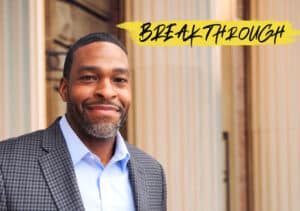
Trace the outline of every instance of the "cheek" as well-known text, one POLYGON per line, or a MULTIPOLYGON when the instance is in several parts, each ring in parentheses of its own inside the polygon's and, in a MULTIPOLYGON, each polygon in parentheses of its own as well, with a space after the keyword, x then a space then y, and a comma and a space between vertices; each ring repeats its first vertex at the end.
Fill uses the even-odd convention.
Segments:
POLYGON ((128 108, 131 102, 131 94, 130 90, 122 90, 122 92, 120 92, 119 96, 122 104, 127 108, 128 108))
POLYGON ((68 91, 68 101, 75 104, 80 104, 87 99, 90 98, 93 92, 92 93, 91 89, 87 89, 83 87, 70 87, 70 89, 68 91))

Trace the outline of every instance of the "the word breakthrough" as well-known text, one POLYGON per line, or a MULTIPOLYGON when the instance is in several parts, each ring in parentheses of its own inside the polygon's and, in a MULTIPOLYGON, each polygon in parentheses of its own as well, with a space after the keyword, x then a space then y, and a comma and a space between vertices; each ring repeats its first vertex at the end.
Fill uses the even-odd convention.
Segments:
POLYGON ((279 44, 287 44, 294 41, 294 36, 300 35, 300 31, 293 29, 290 23, 286 21, 162 21, 160 22, 127 22, 117 25, 117 27, 125 29, 129 31, 131 36, 136 43, 143 46, 147 45, 152 46, 177 46, 181 45, 200 46, 231 45, 235 46, 240 45, 263 45, 270 44, 274 45, 279 44))

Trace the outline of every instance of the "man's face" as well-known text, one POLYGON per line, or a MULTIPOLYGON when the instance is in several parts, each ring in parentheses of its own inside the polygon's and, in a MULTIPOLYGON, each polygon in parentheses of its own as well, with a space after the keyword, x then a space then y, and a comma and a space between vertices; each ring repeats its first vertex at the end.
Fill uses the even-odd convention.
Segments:
POLYGON ((69 79, 62 79, 60 86, 60 93, 64 101, 67 102, 67 117, 73 129, 81 136, 99 139, 106 139, 114 137, 121 124, 125 121, 131 100, 130 85, 128 67, 128 59, 123 50, 113 43, 105 42, 95 42, 90 44, 83 46, 76 50, 73 56, 73 62, 71 68, 69 79))

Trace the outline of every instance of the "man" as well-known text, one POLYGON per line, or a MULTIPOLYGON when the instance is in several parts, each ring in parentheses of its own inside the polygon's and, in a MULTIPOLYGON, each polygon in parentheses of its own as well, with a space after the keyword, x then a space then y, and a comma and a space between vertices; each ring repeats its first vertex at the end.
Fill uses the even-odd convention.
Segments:
POLYGON ((166 210, 166 195, 165 178, 161 165, 143 152, 124 141, 118 130, 126 119, 131 99, 127 52, 121 43, 112 35, 104 33, 92 33, 78 40, 70 49, 67 55, 64 67, 63 77, 60 84, 59 93, 67 105, 67 114, 56 120, 49 128, 19 137, 6 140, 0 144, 0 210, 73 210, 133 211, 161 211, 166 210))

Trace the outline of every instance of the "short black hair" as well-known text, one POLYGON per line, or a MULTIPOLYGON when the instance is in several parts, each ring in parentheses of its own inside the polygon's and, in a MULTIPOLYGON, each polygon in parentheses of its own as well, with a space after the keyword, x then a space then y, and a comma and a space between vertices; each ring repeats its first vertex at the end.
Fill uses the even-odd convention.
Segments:
POLYGON ((73 61, 73 56, 76 50, 81 47, 89 44, 95 42, 109 42, 114 44, 118 46, 127 54, 128 54, 126 49, 124 45, 113 35, 109 33, 105 32, 94 32, 82 37, 71 46, 67 53, 64 65, 63 73, 63 77, 67 79, 69 78, 71 68, 73 61))

